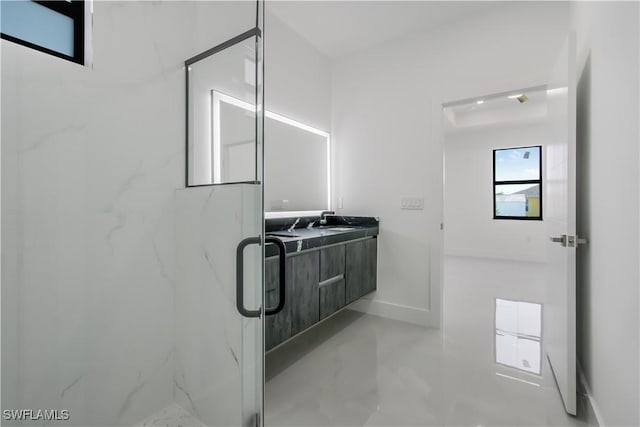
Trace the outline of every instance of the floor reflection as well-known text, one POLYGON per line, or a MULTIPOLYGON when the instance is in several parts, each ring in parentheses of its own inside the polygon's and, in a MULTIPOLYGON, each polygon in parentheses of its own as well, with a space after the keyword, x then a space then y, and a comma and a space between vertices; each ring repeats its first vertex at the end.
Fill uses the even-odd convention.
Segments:
POLYGON ((541 339, 542 317, 542 304, 510 300, 495 298, 495 361, 500 364, 539 375, 541 371, 541 339))
POLYGON ((443 324, 441 328, 428 328, 376 316, 344 311, 268 354, 266 362, 265 409, 265 427, 364 426, 371 427, 426 426, 504 426, 585 425, 583 420, 566 415, 546 358, 540 357, 546 349, 546 332, 542 333, 543 307, 546 303, 544 265, 539 263, 510 262, 475 258, 447 257, 445 263, 445 284, 443 300, 443 324))

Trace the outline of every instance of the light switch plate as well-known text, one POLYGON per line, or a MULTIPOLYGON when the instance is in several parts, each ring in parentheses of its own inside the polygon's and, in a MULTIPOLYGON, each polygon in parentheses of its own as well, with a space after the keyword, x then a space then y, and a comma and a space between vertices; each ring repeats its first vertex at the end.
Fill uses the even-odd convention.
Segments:
POLYGON ((406 210, 424 210, 424 197, 408 196, 403 196, 401 199, 401 209, 406 210))

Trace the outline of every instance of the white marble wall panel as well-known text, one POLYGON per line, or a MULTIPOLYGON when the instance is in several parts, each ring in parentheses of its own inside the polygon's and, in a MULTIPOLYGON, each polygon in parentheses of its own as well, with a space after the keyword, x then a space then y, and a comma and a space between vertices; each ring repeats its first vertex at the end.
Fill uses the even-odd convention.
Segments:
MULTIPOLYGON (((226 185, 211 187, 197 187, 178 191, 176 195, 177 214, 176 219, 176 248, 178 285, 176 289, 176 354, 175 401, 207 425, 246 425, 246 420, 241 420, 243 408, 252 404, 243 400, 250 392, 251 383, 242 383, 244 371, 246 380, 251 380, 251 360, 255 361, 257 356, 249 341, 257 335, 253 328, 260 325, 258 320, 243 320, 236 308, 236 246, 245 237, 259 235, 258 222, 249 218, 260 218, 254 202, 260 188, 254 185, 226 185)), ((259 246, 248 246, 244 255, 248 259, 259 254, 259 246)), ((248 276, 245 281, 245 290, 255 287, 255 277, 248 276)), ((246 299, 246 308, 256 308, 246 299)))
MULTIPOLYGON (((174 2, 94 2, 94 66, 84 67, 2 40, 2 248, 3 408, 68 409, 72 418, 64 425, 87 426, 132 425, 173 402, 175 385, 174 297, 176 280, 174 245, 175 189, 184 186, 184 60, 253 25, 249 2, 236 6, 224 3, 174 2)), ((217 369, 213 362, 202 360, 208 370, 217 369)))
POLYGON ((16 127, 8 127, 4 125, 5 121, 12 122, 17 121, 17 111, 9 109, 8 99, 16 99, 16 87, 4 85, 7 80, 15 79, 16 67, 3 62, 1 94, 2 108, 2 124, 1 131, 2 151, 1 155, 2 161, 2 190, 2 258, 1 267, 2 273, 1 306, 2 365, 1 369, 2 387, 15 392, 1 394, 1 400, 3 407, 17 407, 18 391, 18 374, 17 369, 19 357, 18 347, 19 341, 18 326, 20 311, 20 289, 18 285, 18 237, 19 229, 17 195, 18 168, 16 144, 17 132, 16 127), (5 242, 12 242, 13 246, 11 250, 5 246, 5 242))

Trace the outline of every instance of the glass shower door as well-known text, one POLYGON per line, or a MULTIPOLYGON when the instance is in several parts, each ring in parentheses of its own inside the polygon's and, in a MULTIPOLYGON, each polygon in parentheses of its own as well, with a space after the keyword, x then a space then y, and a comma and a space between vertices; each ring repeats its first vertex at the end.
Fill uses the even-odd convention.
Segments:
POLYGON ((177 242, 176 341, 176 402, 207 426, 257 426, 261 424, 263 396, 263 266, 264 262, 263 201, 263 135, 262 36, 260 19, 256 19, 258 25, 186 61, 187 101, 187 165, 186 188, 176 192, 177 211, 176 232, 177 242))

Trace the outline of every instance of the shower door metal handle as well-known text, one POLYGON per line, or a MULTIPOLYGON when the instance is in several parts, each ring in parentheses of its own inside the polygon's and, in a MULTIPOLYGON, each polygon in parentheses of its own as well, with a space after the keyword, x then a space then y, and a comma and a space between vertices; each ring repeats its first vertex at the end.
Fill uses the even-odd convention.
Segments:
POLYGON ((265 315, 274 315, 280 312, 285 307, 286 293, 286 248, 284 243, 278 237, 268 236, 265 239, 266 243, 271 243, 276 245, 279 249, 279 297, 277 306, 273 308, 265 308, 265 315))
POLYGON ((244 250, 248 245, 261 243, 261 239, 259 235, 258 237, 251 237, 243 239, 237 246, 236 261, 236 304, 238 312, 245 317, 253 318, 261 316, 261 309, 253 310, 249 310, 244 307, 244 290, 243 275, 244 265, 243 258, 244 250))
MULTIPOLYGON (((238 244, 236 256, 236 304, 238 312, 245 317, 255 318, 261 316, 261 309, 251 310, 244 307, 244 249, 251 244, 261 244, 261 237, 253 237, 245 238, 238 244)), ((277 307, 265 309, 265 315, 273 315, 278 313, 284 308, 286 296, 286 248, 282 240, 272 236, 267 236, 264 242, 274 244, 279 248, 279 299, 277 307)))

